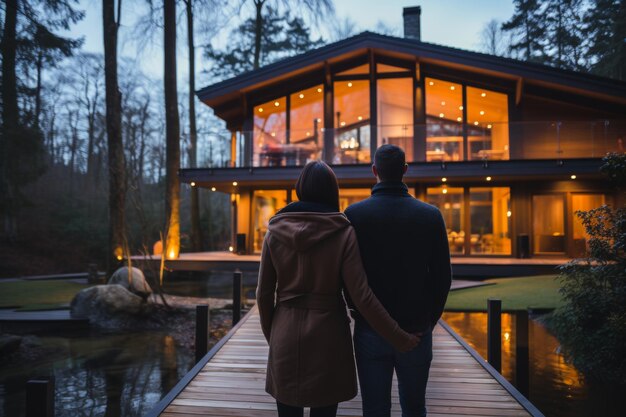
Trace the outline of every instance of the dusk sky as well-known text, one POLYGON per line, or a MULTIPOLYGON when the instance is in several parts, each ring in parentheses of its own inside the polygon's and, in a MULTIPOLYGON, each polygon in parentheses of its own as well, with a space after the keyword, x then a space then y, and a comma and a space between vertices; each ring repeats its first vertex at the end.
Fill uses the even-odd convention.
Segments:
MULTIPOLYGON (((382 22, 387 28, 397 28, 398 34, 402 35, 402 8, 418 5, 422 7, 422 41, 465 49, 480 50, 480 33, 486 22, 492 19, 503 21, 508 19, 513 13, 513 3, 509 0, 378 0, 336 0, 335 4, 337 19, 343 19, 347 17, 356 23, 359 32, 366 30, 376 31, 377 23, 382 22)), ((145 11, 142 1, 123 1, 122 28, 120 34, 120 56, 133 58, 137 58, 142 70, 155 77, 160 78, 162 74, 162 54, 160 48, 160 33, 151 48, 144 48, 142 54, 138 56, 137 47, 131 40, 135 19, 145 11)), ((79 7, 87 12, 85 19, 75 26, 69 35, 74 37, 83 36, 85 40, 84 51, 102 53, 103 49, 102 43, 101 2, 94 0, 83 0, 79 7)), ((252 0, 242 8, 239 16, 232 19, 217 41, 217 45, 225 43, 225 35, 244 18, 250 17, 253 11, 252 0)), ((185 39, 179 38, 179 50, 178 71, 180 80, 186 79, 186 48, 185 39)), ((197 68, 200 73, 205 65, 202 58, 202 52, 197 50, 197 68)), ((326 38, 327 28, 321 27, 312 29, 326 38)), ((198 88, 208 80, 199 73, 198 88)))

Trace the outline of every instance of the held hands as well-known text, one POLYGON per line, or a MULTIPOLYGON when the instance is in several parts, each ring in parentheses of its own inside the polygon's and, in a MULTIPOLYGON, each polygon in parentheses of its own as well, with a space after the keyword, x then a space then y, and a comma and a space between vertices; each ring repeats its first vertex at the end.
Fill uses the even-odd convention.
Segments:
POLYGON ((412 334, 410 333, 406 333, 407 338, 405 342, 398 350, 401 352, 407 352, 413 350, 420 343, 421 339, 422 333, 416 333, 412 334))

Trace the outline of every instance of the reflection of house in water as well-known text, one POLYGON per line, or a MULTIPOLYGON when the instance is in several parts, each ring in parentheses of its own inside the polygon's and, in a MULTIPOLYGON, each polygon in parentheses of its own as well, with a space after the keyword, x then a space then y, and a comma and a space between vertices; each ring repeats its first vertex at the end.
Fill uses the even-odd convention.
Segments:
POLYGON ((404 147, 410 167, 405 181, 416 196, 440 208, 445 217, 451 250, 456 256, 489 255, 544 255, 577 256, 585 249, 585 233, 574 213, 606 203, 619 203, 598 170, 607 151, 623 151, 622 139, 626 136, 626 83, 525 62, 421 42, 418 28, 410 26, 420 8, 405 8, 405 38, 390 37, 367 32, 200 89, 197 96, 225 121, 232 141, 230 167, 181 170, 181 181, 231 194, 234 211, 233 234, 246 235, 245 251, 259 252, 269 215, 296 198, 292 188, 302 165, 318 157, 333 165, 340 181, 341 208, 367 197, 374 181, 370 171, 372 154, 380 144, 391 143, 404 147))

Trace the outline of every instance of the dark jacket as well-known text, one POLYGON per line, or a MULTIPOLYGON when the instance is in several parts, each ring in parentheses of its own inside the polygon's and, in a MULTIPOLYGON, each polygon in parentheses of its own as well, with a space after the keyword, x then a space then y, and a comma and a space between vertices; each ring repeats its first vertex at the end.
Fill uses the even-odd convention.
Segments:
POLYGON ((385 308, 404 330, 411 332, 425 330, 433 327, 442 314, 451 282, 450 256, 445 223, 439 209, 416 199, 409 194, 407 186, 401 182, 389 182, 380 182, 373 187, 371 197, 347 208, 345 214, 355 228, 362 258, 370 287, 385 308))
POLYGON ((266 390, 280 402, 294 406, 321 407, 348 400, 356 395, 357 387, 349 320, 341 293, 344 287, 369 324, 399 350, 412 341, 410 335, 402 330, 383 308, 368 286, 359 253, 355 232, 343 213, 310 204, 298 202, 290 205, 272 218, 263 244, 257 292, 257 300, 262 330, 269 343, 269 354, 266 378, 266 390))

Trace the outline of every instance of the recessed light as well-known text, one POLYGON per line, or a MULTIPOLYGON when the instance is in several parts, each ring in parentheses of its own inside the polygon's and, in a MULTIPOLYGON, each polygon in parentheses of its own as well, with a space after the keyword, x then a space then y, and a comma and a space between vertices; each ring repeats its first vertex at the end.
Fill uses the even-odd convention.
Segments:
POLYGON ((363 119, 362 116, 358 116, 358 120, 361 121, 363 119))
POLYGON ((263 112, 263 108, 259 108, 258 110, 261 114, 263 112))
POLYGON ((482 92, 484 93, 481 93, 481 97, 486 97, 486 93, 482 92))
POLYGON ((447 182, 447 179, 448 178, 444 177, 440 180, 443 182, 447 182))
POLYGON ((460 122, 462 121, 462 117, 457 117, 457 121, 460 122))
POLYGON ((317 92, 320 93, 322 92, 322 88, 317 88, 317 92))
POLYGON ((445 106, 446 102, 444 101, 442 101, 441 104, 443 106, 445 106))
POLYGON ((191 187, 195 187, 196 185, 196 183, 192 181, 191 184, 190 182, 191 187))
POLYGON ((464 107, 461 105, 460 107, 459 105, 459 110, 463 110, 464 107))
POLYGON ((304 94, 300 93, 302 94, 299 94, 299 98, 302 99, 304 98, 304 94))
POLYGON ((216 190, 216 187, 212 187, 211 190, 213 192, 217 191, 216 190))
POLYGON ((447 194, 448 191, 447 188, 443 188, 442 192, 443 194, 447 194))
POLYGON ((487 126, 488 129, 491 129, 492 127, 491 123, 490 125, 489 123, 487 126))
POLYGON ((510 210, 508 211, 507 212, 507 217, 511 217, 512 214, 510 210))
POLYGON ((443 118, 445 116, 444 113, 440 113, 439 116, 441 118, 443 118))
POLYGON ((346 122, 344 121, 340 123, 341 126, 345 126, 346 124, 346 122))
POLYGON ((577 176, 575 175, 571 175, 571 177, 569 177, 573 180, 577 178, 577 176))
POLYGON ((232 184, 233 186, 237 186, 238 184, 235 180, 232 184))
POLYGON ((491 176, 487 176, 486 178, 486 182, 487 180, 488 182, 492 180, 492 177, 491 176))
POLYGON ((429 83, 430 86, 433 86, 434 84, 433 80, 432 82, 431 80, 429 83))
POLYGON ((455 90, 455 86, 450 86, 450 90, 454 90, 453 91, 455 90))
POLYGON ((475 121, 474 124, 475 125, 477 126, 479 123, 478 121, 475 121))
POLYGON ((306 132, 306 136, 310 136, 310 132, 306 132))
POLYGON ((280 104, 278 101, 275 101, 274 104, 277 108, 280 104))
POLYGON ((354 86, 353 85, 352 82, 348 82, 347 86, 350 87, 354 86))
POLYGON ((479 113, 480 115, 484 115, 485 113, 485 112, 481 110, 479 113))

